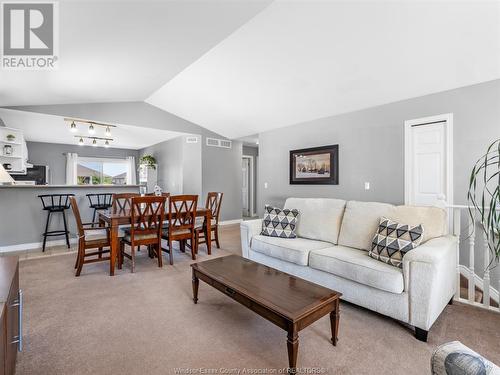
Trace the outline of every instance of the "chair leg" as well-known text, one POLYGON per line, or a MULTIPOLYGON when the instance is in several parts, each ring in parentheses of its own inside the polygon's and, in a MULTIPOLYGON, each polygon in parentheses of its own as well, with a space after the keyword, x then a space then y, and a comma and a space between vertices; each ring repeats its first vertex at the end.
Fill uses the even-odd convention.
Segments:
POLYGON ((70 247, 69 237, 69 233, 67 228, 67 224, 66 217, 64 209, 62 212, 63 218, 64 227, 66 242, 68 250, 70 247))
POLYGON ((215 226, 214 232, 215 236, 215 240, 217 248, 220 249, 219 238, 218 226, 219 225, 215 226))
POLYGON ((98 209, 94 208, 92 222, 92 227, 94 227, 95 219, 97 210, 98 209))
POLYGON ((135 271, 135 246, 131 246, 131 252, 132 268, 132 273, 136 272, 135 271))
POLYGON ((50 219, 51 212, 50 211, 46 211, 48 212, 47 217, 46 223, 45 230, 43 234, 43 242, 42 249, 43 253, 45 251, 47 235, 50 219))
POLYGON ((118 257, 118 269, 122 269, 124 255, 123 255, 125 247, 125 244, 122 242, 120 242, 120 245, 118 257))
POLYGON ((160 242, 156 245, 153 246, 156 248, 156 252, 158 257, 158 265, 161 269, 163 265, 162 255, 161 244, 161 239, 160 242))
POLYGON ((80 239, 79 241, 77 253, 77 256, 74 268, 77 269, 79 263, 80 253, 80 239))
POLYGON ((84 261, 84 254, 85 250, 83 244, 79 243, 78 249, 78 253, 79 255, 77 259, 78 259, 78 265, 76 273, 77 278, 80 275, 84 261))
POLYGON ((170 265, 173 265, 173 251, 172 242, 169 238, 168 242, 169 254, 169 261, 170 265))
POLYGON ((181 240, 179 241, 181 253, 182 251, 184 254, 185 250, 185 240, 181 240))
MULTIPOLYGON (((192 246, 191 251, 192 260, 196 260, 196 250, 197 246, 192 246)), ((195 235, 193 232, 191 239, 191 243, 194 245, 196 240, 195 239, 195 235)))

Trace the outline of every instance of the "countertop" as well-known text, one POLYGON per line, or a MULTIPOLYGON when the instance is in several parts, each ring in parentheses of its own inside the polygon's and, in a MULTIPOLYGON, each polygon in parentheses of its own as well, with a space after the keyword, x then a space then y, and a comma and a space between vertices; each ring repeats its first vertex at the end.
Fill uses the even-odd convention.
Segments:
POLYGON ((16 188, 29 189, 29 188, 33 189, 62 188, 84 188, 88 189, 95 188, 115 188, 113 189, 120 188, 138 188, 143 185, 25 185, 21 184, 19 185, 15 184, 9 185, 4 185, 0 184, 0 189, 5 188, 11 189, 16 188))

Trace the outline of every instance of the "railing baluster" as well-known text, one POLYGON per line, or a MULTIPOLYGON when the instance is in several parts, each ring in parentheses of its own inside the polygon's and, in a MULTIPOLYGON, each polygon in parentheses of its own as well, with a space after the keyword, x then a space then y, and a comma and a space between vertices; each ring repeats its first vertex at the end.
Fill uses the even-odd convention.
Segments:
POLYGON ((470 303, 475 303, 475 276, 474 267, 475 245, 475 218, 469 218, 469 220, 472 220, 472 232, 469 238, 469 264, 468 287, 468 299, 470 303))
POLYGON ((460 271, 460 248, 461 214, 461 209, 457 208, 453 208, 450 210, 453 216, 453 234, 457 239, 457 262, 456 271, 457 275, 456 286, 456 291, 454 299, 459 301, 460 297, 460 278, 461 280, 460 271))
POLYGON ((488 239, 486 233, 483 232, 484 236, 484 262, 485 268, 483 280, 483 305, 489 309, 490 303, 490 273, 489 269, 490 263, 490 253, 488 243, 488 239))

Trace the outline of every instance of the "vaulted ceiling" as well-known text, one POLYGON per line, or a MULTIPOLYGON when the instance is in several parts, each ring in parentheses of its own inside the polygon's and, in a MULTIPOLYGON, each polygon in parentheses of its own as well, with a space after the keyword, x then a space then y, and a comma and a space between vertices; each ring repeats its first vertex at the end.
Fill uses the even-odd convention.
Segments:
POLYGON ((52 72, 0 71, 0 106, 94 102, 145 101, 164 110, 230 138, 240 137, 301 122, 500 78, 500 3, 496 1, 340 1, 283 0, 243 1, 76 1, 62 0, 60 4, 60 70, 52 72))

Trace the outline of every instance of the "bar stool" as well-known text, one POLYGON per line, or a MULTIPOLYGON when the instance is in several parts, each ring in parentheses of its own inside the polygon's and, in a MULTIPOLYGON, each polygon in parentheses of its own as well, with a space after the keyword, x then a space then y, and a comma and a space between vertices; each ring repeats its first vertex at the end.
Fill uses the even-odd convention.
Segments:
POLYGON ((47 211, 47 219, 44 233, 43 234, 43 244, 42 251, 45 251, 47 237, 52 236, 60 236, 65 235, 67 247, 70 248, 69 237, 69 232, 67 228, 67 223, 65 214, 65 210, 70 208, 70 204, 69 197, 75 196, 72 194, 46 194, 37 196, 42 200, 43 210, 47 211), (62 213, 64 226, 64 230, 57 230, 49 231, 49 226, 50 218, 52 213, 58 213, 62 213))
POLYGON ((113 199, 113 194, 109 193, 98 193, 94 194, 87 194, 88 199, 90 204, 89 205, 90 208, 94 209, 93 214, 92 223, 96 223, 96 215, 97 211, 102 210, 107 210, 111 208, 113 199))

